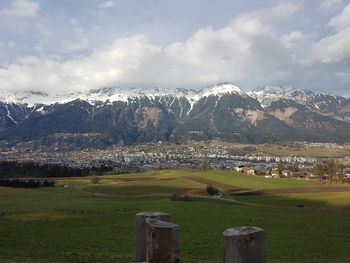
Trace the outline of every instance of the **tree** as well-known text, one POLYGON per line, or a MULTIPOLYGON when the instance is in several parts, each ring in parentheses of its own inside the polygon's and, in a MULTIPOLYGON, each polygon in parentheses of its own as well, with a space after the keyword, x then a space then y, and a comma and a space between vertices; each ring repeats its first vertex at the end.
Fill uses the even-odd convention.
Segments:
POLYGON ((285 169, 283 163, 279 162, 278 164, 278 168, 277 168, 280 174, 281 174, 284 169, 285 169))
POLYGON ((215 195, 219 193, 219 190, 215 187, 214 186, 209 184, 208 186, 207 184, 207 189, 206 189, 208 194, 211 196, 215 195))
POLYGON ((209 164, 207 160, 206 159, 202 160, 202 161, 200 165, 200 169, 203 170, 209 170, 210 166, 209 168, 209 164))
POLYGON ((321 163, 317 163, 314 167, 313 169, 316 174, 320 176, 323 176, 325 172, 324 165, 321 163))
POLYGON ((338 171, 340 175, 343 175, 344 169, 346 168, 345 164, 341 161, 339 161, 335 163, 336 167, 337 173, 338 171))
POLYGON ((334 160, 329 160, 331 161, 326 162, 326 170, 328 174, 332 176, 335 175, 336 175, 336 166, 334 160))

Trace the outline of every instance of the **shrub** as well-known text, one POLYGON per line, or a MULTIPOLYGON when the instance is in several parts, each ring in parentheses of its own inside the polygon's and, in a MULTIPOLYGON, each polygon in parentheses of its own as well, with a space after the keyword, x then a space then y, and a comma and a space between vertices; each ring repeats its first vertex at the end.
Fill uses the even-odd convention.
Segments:
POLYGON ((206 189, 208 194, 211 196, 215 195, 219 193, 219 190, 215 187, 212 185, 207 185, 207 189, 206 189))

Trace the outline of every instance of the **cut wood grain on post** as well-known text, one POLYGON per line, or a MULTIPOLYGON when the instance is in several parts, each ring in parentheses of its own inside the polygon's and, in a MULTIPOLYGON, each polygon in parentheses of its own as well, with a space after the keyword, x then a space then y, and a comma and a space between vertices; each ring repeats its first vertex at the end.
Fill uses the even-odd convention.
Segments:
POLYGON ((180 263, 179 235, 179 226, 175 224, 170 223, 155 219, 148 218, 150 219, 146 219, 147 225, 147 263, 180 263))
POLYGON ((147 251, 146 244, 146 219, 149 218, 157 219, 168 222, 170 221, 170 214, 162 212, 141 212, 137 214, 136 215, 136 259, 135 257, 136 262, 146 262, 147 251))
POLYGON ((224 263, 265 263, 265 233, 263 229, 256 227, 249 227, 240 227, 227 229, 223 234, 224 236, 224 263))

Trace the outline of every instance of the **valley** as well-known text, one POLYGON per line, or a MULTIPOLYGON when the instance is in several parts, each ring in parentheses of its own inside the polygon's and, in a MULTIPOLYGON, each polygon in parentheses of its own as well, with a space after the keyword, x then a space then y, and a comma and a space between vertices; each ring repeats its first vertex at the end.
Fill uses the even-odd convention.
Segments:
POLYGON ((56 187, 52 188, 26 189, 0 188, 0 262, 66 262, 67 257, 76 262, 129 262, 133 260, 135 251, 134 230, 135 214, 141 211, 163 211, 171 214, 172 221, 180 225, 182 262, 221 262, 223 242, 222 232, 229 227, 244 225, 254 225, 264 228, 267 234, 267 262, 313 262, 316 257, 318 262, 347 262, 350 255, 347 246, 350 230, 347 223, 350 218, 349 207, 349 186, 341 186, 343 191, 339 190, 339 185, 331 184, 323 185, 317 182, 288 179, 269 179, 232 172, 213 171, 177 170, 124 175, 113 175, 101 177, 98 183, 91 183, 90 178, 64 178, 56 180, 56 187), (221 198, 209 197, 205 191, 208 181, 230 196, 221 198), (180 197, 184 195, 191 196, 190 201, 172 201, 174 195, 180 197), (332 242, 324 242, 324 236, 332 237, 332 242), (297 208, 301 203, 304 208, 297 208))

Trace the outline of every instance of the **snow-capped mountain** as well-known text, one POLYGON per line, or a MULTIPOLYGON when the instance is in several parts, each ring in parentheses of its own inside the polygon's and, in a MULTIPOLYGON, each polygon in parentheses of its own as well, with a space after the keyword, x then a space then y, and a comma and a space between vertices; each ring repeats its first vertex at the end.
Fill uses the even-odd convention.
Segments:
POLYGON ((269 106, 271 102, 281 99, 292 100, 304 105, 318 108, 322 108, 327 105, 332 104, 340 105, 346 99, 343 97, 335 95, 329 93, 307 90, 297 90, 289 86, 263 86, 265 87, 260 87, 248 92, 249 95, 257 99, 261 103, 263 107, 269 106))
POLYGON ((102 88, 86 91, 68 92, 60 94, 50 94, 41 92, 25 91, 12 92, 6 91, 1 91, 0 96, 0 102, 27 104, 31 106, 38 104, 43 104, 66 103, 78 99, 87 101, 91 103, 98 102, 103 102, 107 101, 111 102, 118 101, 122 101, 126 102, 132 99, 143 97, 154 98, 168 96, 179 98, 184 97, 191 101, 197 101, 203 97, 206 97, 211 95, 218 96, 226 94, 235 94, 246 95, 246 93, 236 86, 230 83, 221 83, 198 90, 179 88, 173 90, 157 88, 158 87, 135 87, 131 86, 109 87, 102 88))
POLYGON ((49 94, 37 92, 3 92, 0 96, 0 139, 16 141, 39 139, 59 133, 84 133, 103 134, 104 142, 117 143, 115 142, 133 143, 157 140, 185 141, 189 139, 199 140, 218 139, 232 141, 261 143, 285 140, 340 141, 350 141, 350 100, 343 97, 321 92, 294 89, 290 87, 261 87, 249 92, 245 92, 231 83, 221 83, 198 90, 180 88, 173 90, 168 90, 154 87, 150 88, 122 87, 104 88, 81 92, 73 92, 62 94, 49 94))

